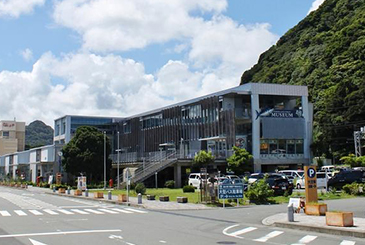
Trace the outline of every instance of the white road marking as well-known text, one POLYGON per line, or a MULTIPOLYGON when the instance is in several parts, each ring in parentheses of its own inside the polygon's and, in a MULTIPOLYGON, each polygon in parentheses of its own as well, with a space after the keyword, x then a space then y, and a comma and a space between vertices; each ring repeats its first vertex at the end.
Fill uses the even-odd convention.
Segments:
POLYGON ((64 235, 71 234, 76 234, 95 233, 104 233, 115 232, 119 232, 123 231, 119 229, 115 229, 113 230, 93 230, 75 231, 66 231, 62 232, 62 231, 57 232, 39 233, 32 233, 22 234, 4 235, 0 235, 0 239, 3 238, 25 237, 42 236, 64 235))
POLYGON ((356 242, 347 240, 343 240, 340 244, 341 245, 355 245, 356 242))
POLYGON ((139 213, 148 213, 148 212, 136 209, 129 208, 125 208, 126 210, 139 213))
POLYGON ((128 213, 128 214, 132 213, 132 212, 124 210, 124 209, 113 208, 112 210, 117 211, 123 213, 128 213))
POLYGON ((57 211, 65 214, 68 215, 75 214, 71 212, 66 210, 60 209, 57 210, 57 211))
POLYGON ((124 242, 128 245, 135 245, 135 244, 127 242, 124 242))
POLYGON ((105 209, 98 209, 98 210, 108 213, 114 214, 118 214, 119 213, 111 210, 105 209))
POLYGON ((44 214, 36 210, 30 210, 28 211, 37 216, 40 216, 44 214))
POLYGON ((20 216, 27 216, 27 214, 21 210, 14 210, 15 213, 20 216))
POLYGON ((161 240, 158 242, 163 243, 168 243, 165 241, 161 240))
POLYGON ((96 214, 103 214, 105 213, 96 210, 90 209, 84 209, 85 211, 96 214))
POLYGON ((265 242, 270 239, 280 235, 285 232, 279 231, 274 231, 270 233, 265 236, 262 237, 257 239, 254 239, 254 241, 261 242, 265 242))
POLYGON ((30 242, 34 245, 48 245, 34 240, 33 239, 29 239, 30 242))
POLYGON ((3 216, 11 216, 11 214, 9 212, 5 211, 0 211, 0 214, 3 216))
POLYGON ((229 234, 231 236, 237 236, 253 231, 257 229, 258 228, 252 227, 248 227, 243 229, 242 229, 229 234))
POLYGON ((70 210, 76 213, 83 214, 90 214, 86 212, 78 209, 72 209, 70 210))
POLYGON ((230 234, 226 232, 230 229, 238 226, 240 225, 238 224, 230 226, 226 228, 221 232, 225 235, 230 236, 230 234))
POLYGON ((110 235, 109 238, 112 239, 123 240, 123 237, 122 236, 110 235))
POLYGON ((49 209, 44 209, 43 211, 49 214, 54 215, 59 215, 59 214, 49 209))
POLYGON ((309 235, 305 236, 298 241, 298 244, 305 244, 309 243, 317 238, 317 236, 316 236, 309 235))

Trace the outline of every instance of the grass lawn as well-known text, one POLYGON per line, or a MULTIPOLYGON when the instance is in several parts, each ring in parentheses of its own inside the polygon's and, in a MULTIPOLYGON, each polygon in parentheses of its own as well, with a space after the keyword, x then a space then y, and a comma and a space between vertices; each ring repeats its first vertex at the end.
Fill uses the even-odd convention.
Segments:
MULTIPOLYGON (((318 200, 321 201, 328 200, 341 199, 354 198, 357 196, 347 194, 343 192, 330 192, 324 193, 320 192, 319 194, 318 192, 318 200)), ((284 203, 288 203, 290 198, 305 197, 305 192, 293 192, 293 194, 287 197, 283 196, 278 196, 269 198, 270 203, 278 203, 276 204, 284 203)))

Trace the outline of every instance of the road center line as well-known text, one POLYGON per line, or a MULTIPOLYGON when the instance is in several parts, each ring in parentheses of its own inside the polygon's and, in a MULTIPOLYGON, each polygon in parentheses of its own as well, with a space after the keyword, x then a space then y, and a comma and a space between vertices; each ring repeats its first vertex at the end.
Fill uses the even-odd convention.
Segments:
POLYGON ((20 234, 6 235, 0 235, 0 238, 12 238, 16 237, 37 236, 42 236, 59 235, 76 234, 95 233, 100 233, 115 232, 119 232, 123 231, 119 229, 115 229, 113 230, 93 230, 75 231, 55 232, 37 233, 20 234))

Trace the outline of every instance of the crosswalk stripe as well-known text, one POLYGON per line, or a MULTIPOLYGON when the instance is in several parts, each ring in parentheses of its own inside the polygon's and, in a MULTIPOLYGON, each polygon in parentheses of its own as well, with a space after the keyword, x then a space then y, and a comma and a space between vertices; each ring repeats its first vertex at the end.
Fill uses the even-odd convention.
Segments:
POLYGON ((90 214, 86 212, 78 209, 72 209, 70 210, 76 213, 83 214, 90 214))
POLYGON ((355 245, 356 242, 347 240, 343 240, 340 244, 341 245, 355 245))
POLYGON ((3 216, 11 216, 11 214, 9 212, 5 211, 0 211, 0 214, 3 216))
POLYGON ((114 214, 116 214, 119 213, 111 210, 105 209, 97 209, 104 212, 114 214))
POLYGON ((144 211, 136 209, 129 208, 125 208, 126 210, 139 213, 146 213, 148 212, 144 211))
POLYGON ((49 214, 54 215, 59 215, 59 214, 49 209, 44 209, 43 211, 49 214))
POLYGON ((63 209, 58 209, 57 211, 65 214, 68 215, 75 214, 71 212, 63 209))
POLYGON ((316 236, 309 235, 305 236, 298 241, 299 244, 305 244, 309 243, 317 238, 317 236, 316 236))
POLYGON ((134 213, 123 209, 114 208, 111 210, 117 211, 123 213, 128 213, 126 214, 134 213))
POLYGON ((20 216, 27 216, 27 214, 21 210, 14 210, 15 213, 20 216))
POLYGON ((30 210, 28 211, 37 216, 43 215, 44 214, 36 210, 30 210))
POLYGON ((104 213, 96 210, 90 209, 84 209, 85 211, 97 214, 104 214, 104 213))
POLYGON ((270 233, 265 236, 262 237, 257 239, 254 239, 254 241, 261 242, 265 242, 270 239, 280 235, 284 232, 281 231, 274 231, 270 233))
POLYGON ((249 227, 242 229, 234 232, 228 235, 235 236, 242 235, 242 234, 250 232, 255 230, 258 228, 252 227, 249 227))

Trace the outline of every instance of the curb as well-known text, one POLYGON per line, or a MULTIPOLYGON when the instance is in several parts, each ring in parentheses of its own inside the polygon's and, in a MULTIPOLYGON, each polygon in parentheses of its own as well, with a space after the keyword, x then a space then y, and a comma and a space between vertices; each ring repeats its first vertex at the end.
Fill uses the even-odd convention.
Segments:
POLYGON ((71 194, 62 194, 56 193, 44 192, 44 194, 59 196, 64 197, 68 197, 78 199, 82 199, 91 201, 102 202, 113 204, 121 205, 126 206, 139 207, 146 208, 142 205, 136 204, 134 204, 130 202, 126 203, 120 202, 114 200, 100 199, 88 197, 82 196, 75 196, 71 194))
POLYGON ((344 236, 348 236, 360 238, 365 238, 365 232, 352 230, 344 230, 340 228, 329 227, 313 226, 300 224, 281 222, 274 222, 272 225, 276 227, 294 229, 304 230, 314 232, 325 233, 335 235, 344 236))

